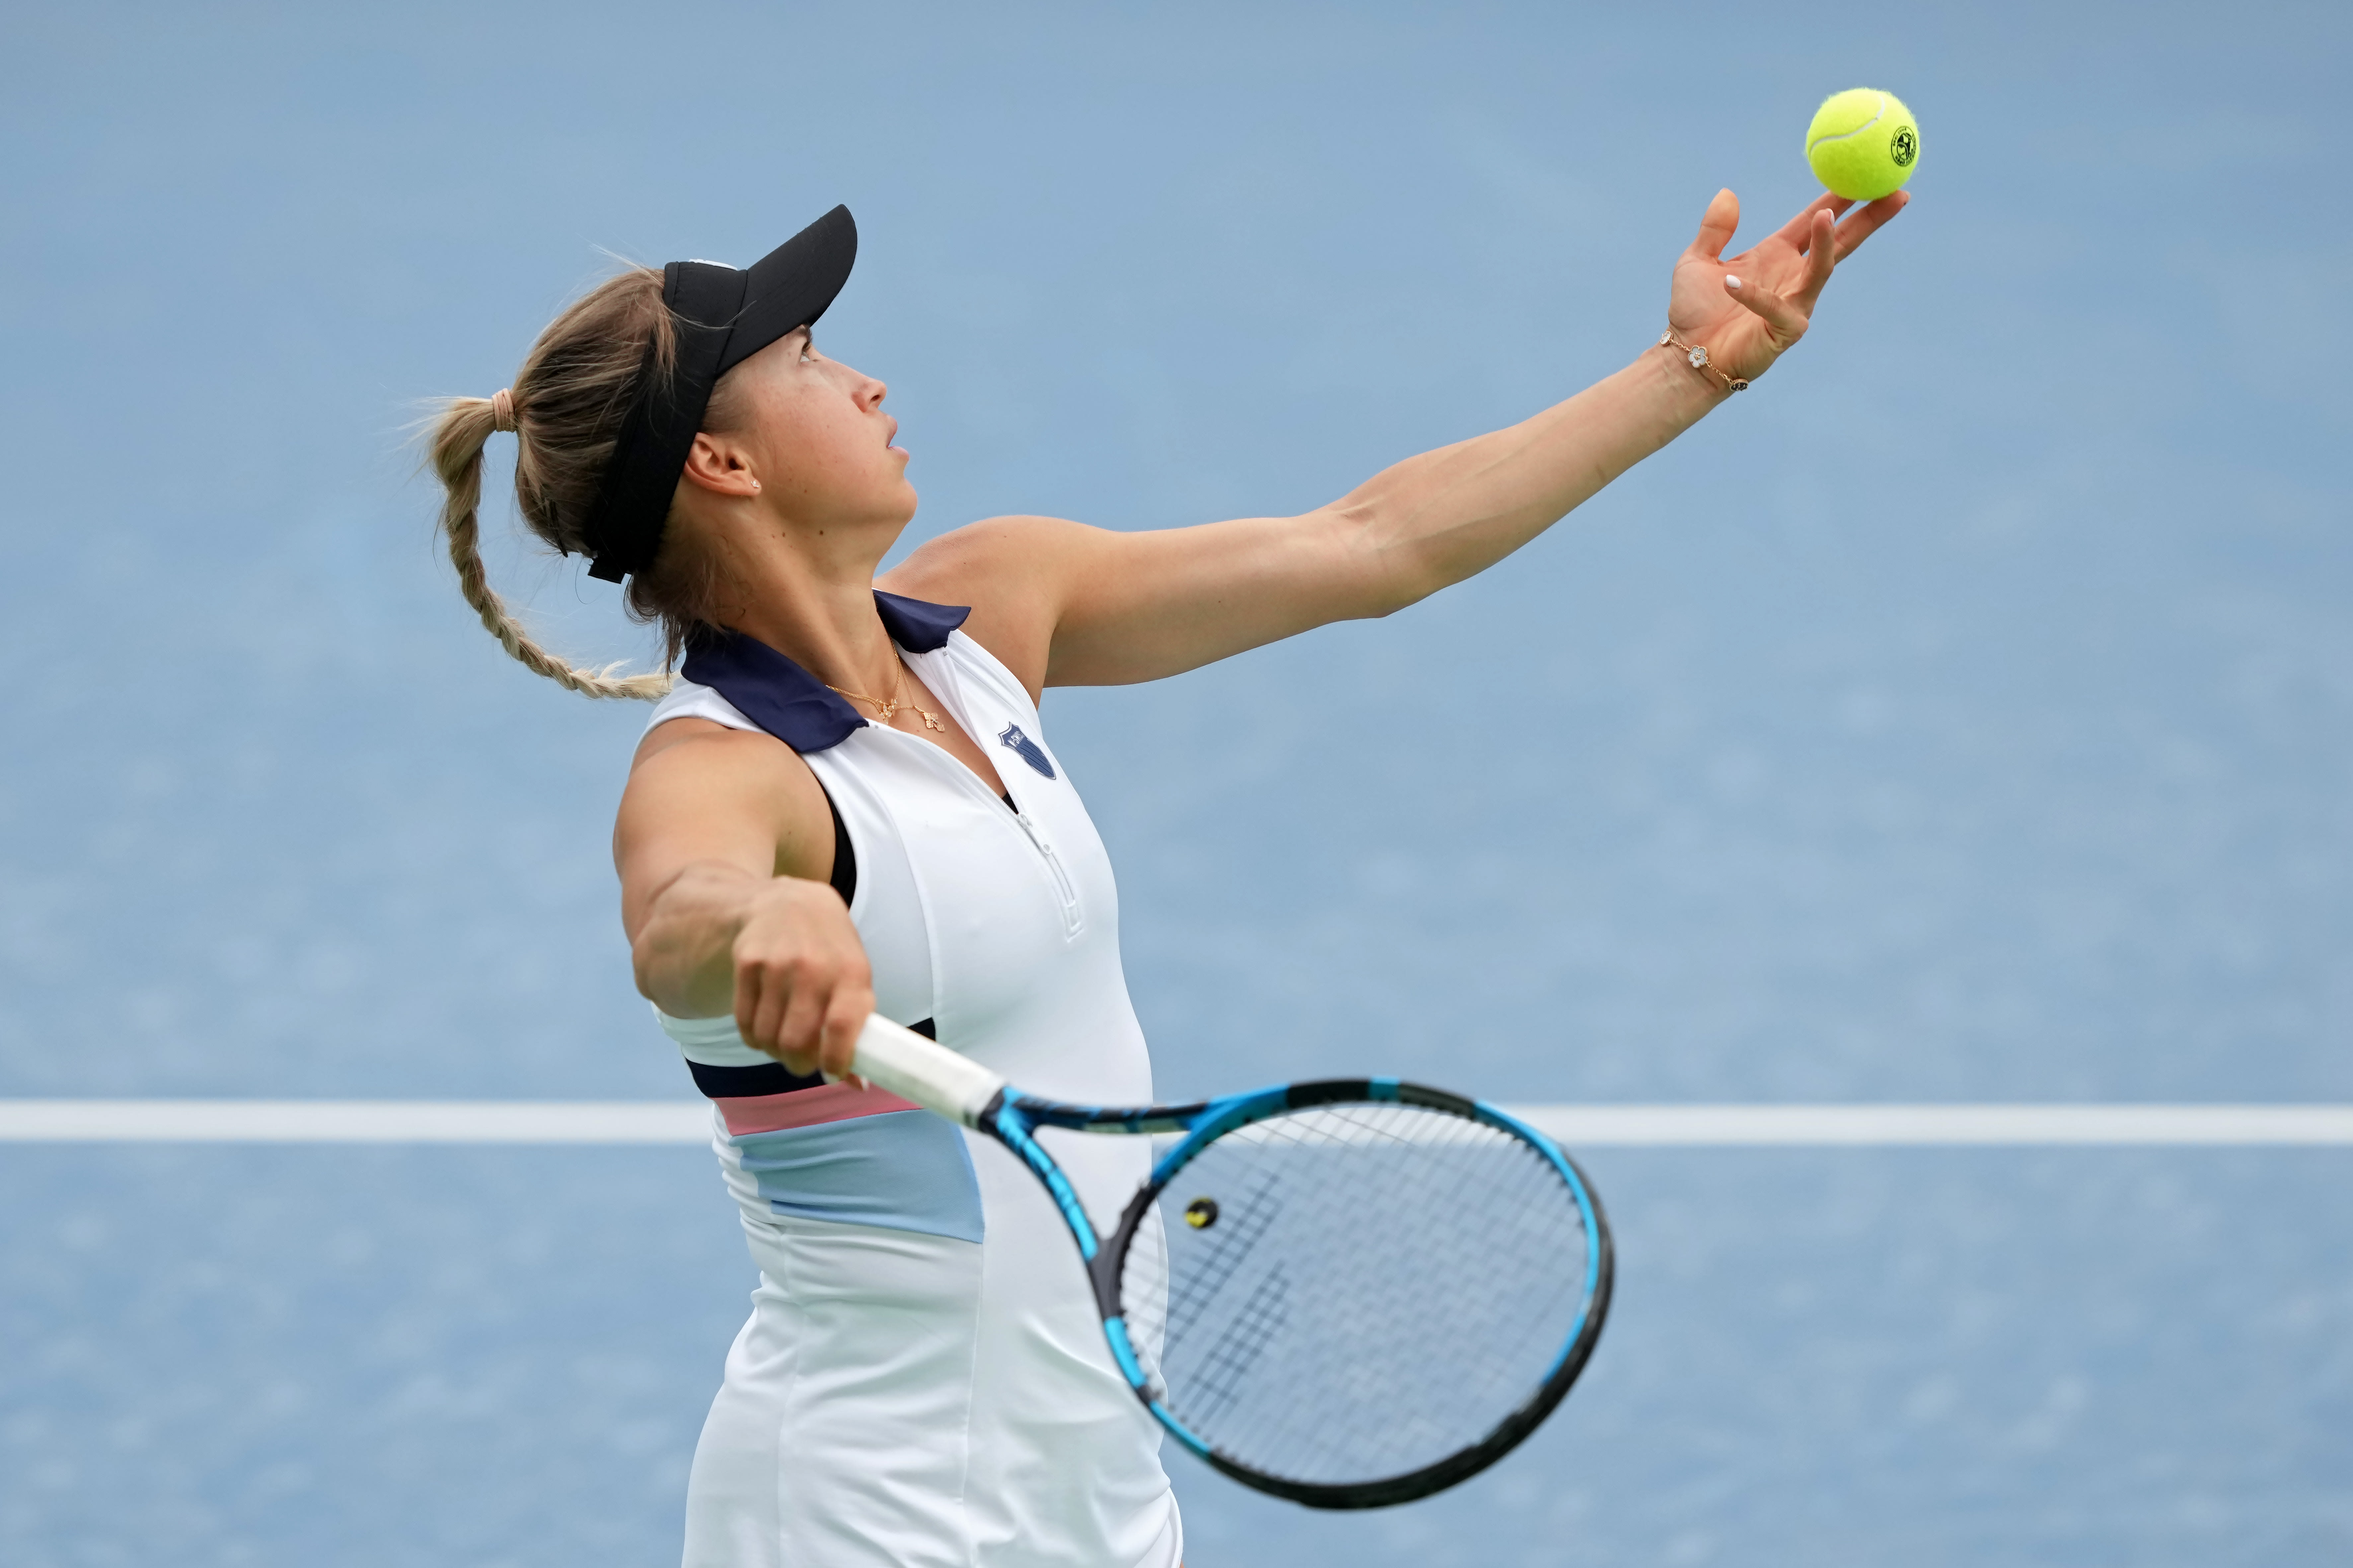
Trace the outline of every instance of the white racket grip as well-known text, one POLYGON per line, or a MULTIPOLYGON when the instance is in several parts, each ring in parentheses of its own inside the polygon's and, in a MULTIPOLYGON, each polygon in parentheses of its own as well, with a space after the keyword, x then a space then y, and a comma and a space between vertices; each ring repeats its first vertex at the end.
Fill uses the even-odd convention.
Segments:
POLYGON ((978 1063, 875 1014, 868 1018, 855 1048, 851 1068, 868 1083, 970 1128, 1005 1084, 1004 1079, 978 1063))

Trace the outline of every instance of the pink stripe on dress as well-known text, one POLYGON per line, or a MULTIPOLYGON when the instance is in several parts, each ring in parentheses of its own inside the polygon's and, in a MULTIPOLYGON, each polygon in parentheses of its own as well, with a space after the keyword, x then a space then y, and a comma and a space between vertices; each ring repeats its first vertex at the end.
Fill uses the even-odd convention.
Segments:
POLYGON ((882 1089, 836 1082, 816 1088, 765 1096, 714 1099, 731 1137, 786 1130, 920 1108, 882 1089))

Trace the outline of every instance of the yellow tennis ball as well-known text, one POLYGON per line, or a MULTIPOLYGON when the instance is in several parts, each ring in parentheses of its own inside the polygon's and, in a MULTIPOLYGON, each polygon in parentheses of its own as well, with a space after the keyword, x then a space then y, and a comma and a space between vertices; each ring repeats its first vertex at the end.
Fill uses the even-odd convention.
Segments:
POLYGON ((1824 187, 1841 196, 1858 201, 1876 200, 1903 187, 1916 168, 1920 149, 1919 132, 1910 110, 1892 94, 1871 89, 1853 89, 1835 94, 1821 103, 1807 132, 1806 151, 1809 163, 1824 187))

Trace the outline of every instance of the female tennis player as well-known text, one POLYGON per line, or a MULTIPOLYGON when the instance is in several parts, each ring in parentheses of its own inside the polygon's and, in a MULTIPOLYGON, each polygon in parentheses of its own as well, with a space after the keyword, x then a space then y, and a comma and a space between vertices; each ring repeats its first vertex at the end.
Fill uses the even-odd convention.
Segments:
MULTIPOLYGON (((637 982, 715 1109, 715 1146, 761 1276, 693 1459, 685 1533, 688 1568, 1168 1567, 1182 1559, 1182 1531, 1151 1421, 1113 1364, 1068 1237, 1047 1194, 997 1145, 846 1077, 858 1031, 874 1011, 969 1055, 1033 1092, 1091 1104, 1150 1101, 1150 1065, 1120 968, 1115 888, 1103 849, 1039 715, 1045 688, 1148 681, 1338 620, 1385 616, 1498 562, 1761 375, 1803 335, 1834 267, 1906 204, 1901 194, 1857 209, 1826 195, 1752 249, 1725 261, 1739 207, 1722 191, 1673 268, 1663 335, 1608 378, 1512 427, 1406 459, 1314 511, 1126 533, 1041 516, 995 517, 943 535, 879 578, 875 573, 917 509, 883 383, 819 352, 810 331, 849 276, 856 229, 837 207, 746 271, 699 261, 624 272, 589 292, 547 328, 508 391, 449 402, 432 433, 431 458, 448 491, 441 520, 466 599, 513 657, 583 695, 656 700, 619 811, 614 844, 637 982), (634 677, 575 668, 533 643, 487 584, 476 544, 482 449, 495 431, 517 434, 519 507, 538 537, 624 587, 629 613, 665 630, 665 670, 634 677)), ((1142 1139, 1071 1140, 1055 1152, 1092 1211, 1114 1214, 1146 1173, 1142 1139)))

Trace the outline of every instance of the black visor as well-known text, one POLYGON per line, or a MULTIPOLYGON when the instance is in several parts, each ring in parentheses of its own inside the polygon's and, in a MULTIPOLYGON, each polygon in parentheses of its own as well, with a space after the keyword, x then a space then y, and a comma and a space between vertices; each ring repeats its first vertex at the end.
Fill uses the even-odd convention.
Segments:
POLYGON ((617 582, 653 563, 677 485, 717 378, 749 356, 822 315, 849 278, 856 253, 856 227, 848 208, 839 205, 744 271, 703 261, 673 262, 664 268, 664 300, 674 319, 677 352, 672 374, 659 375, 650 349, 604 480, 597 506, 585 531, 593 577, 617 582))

